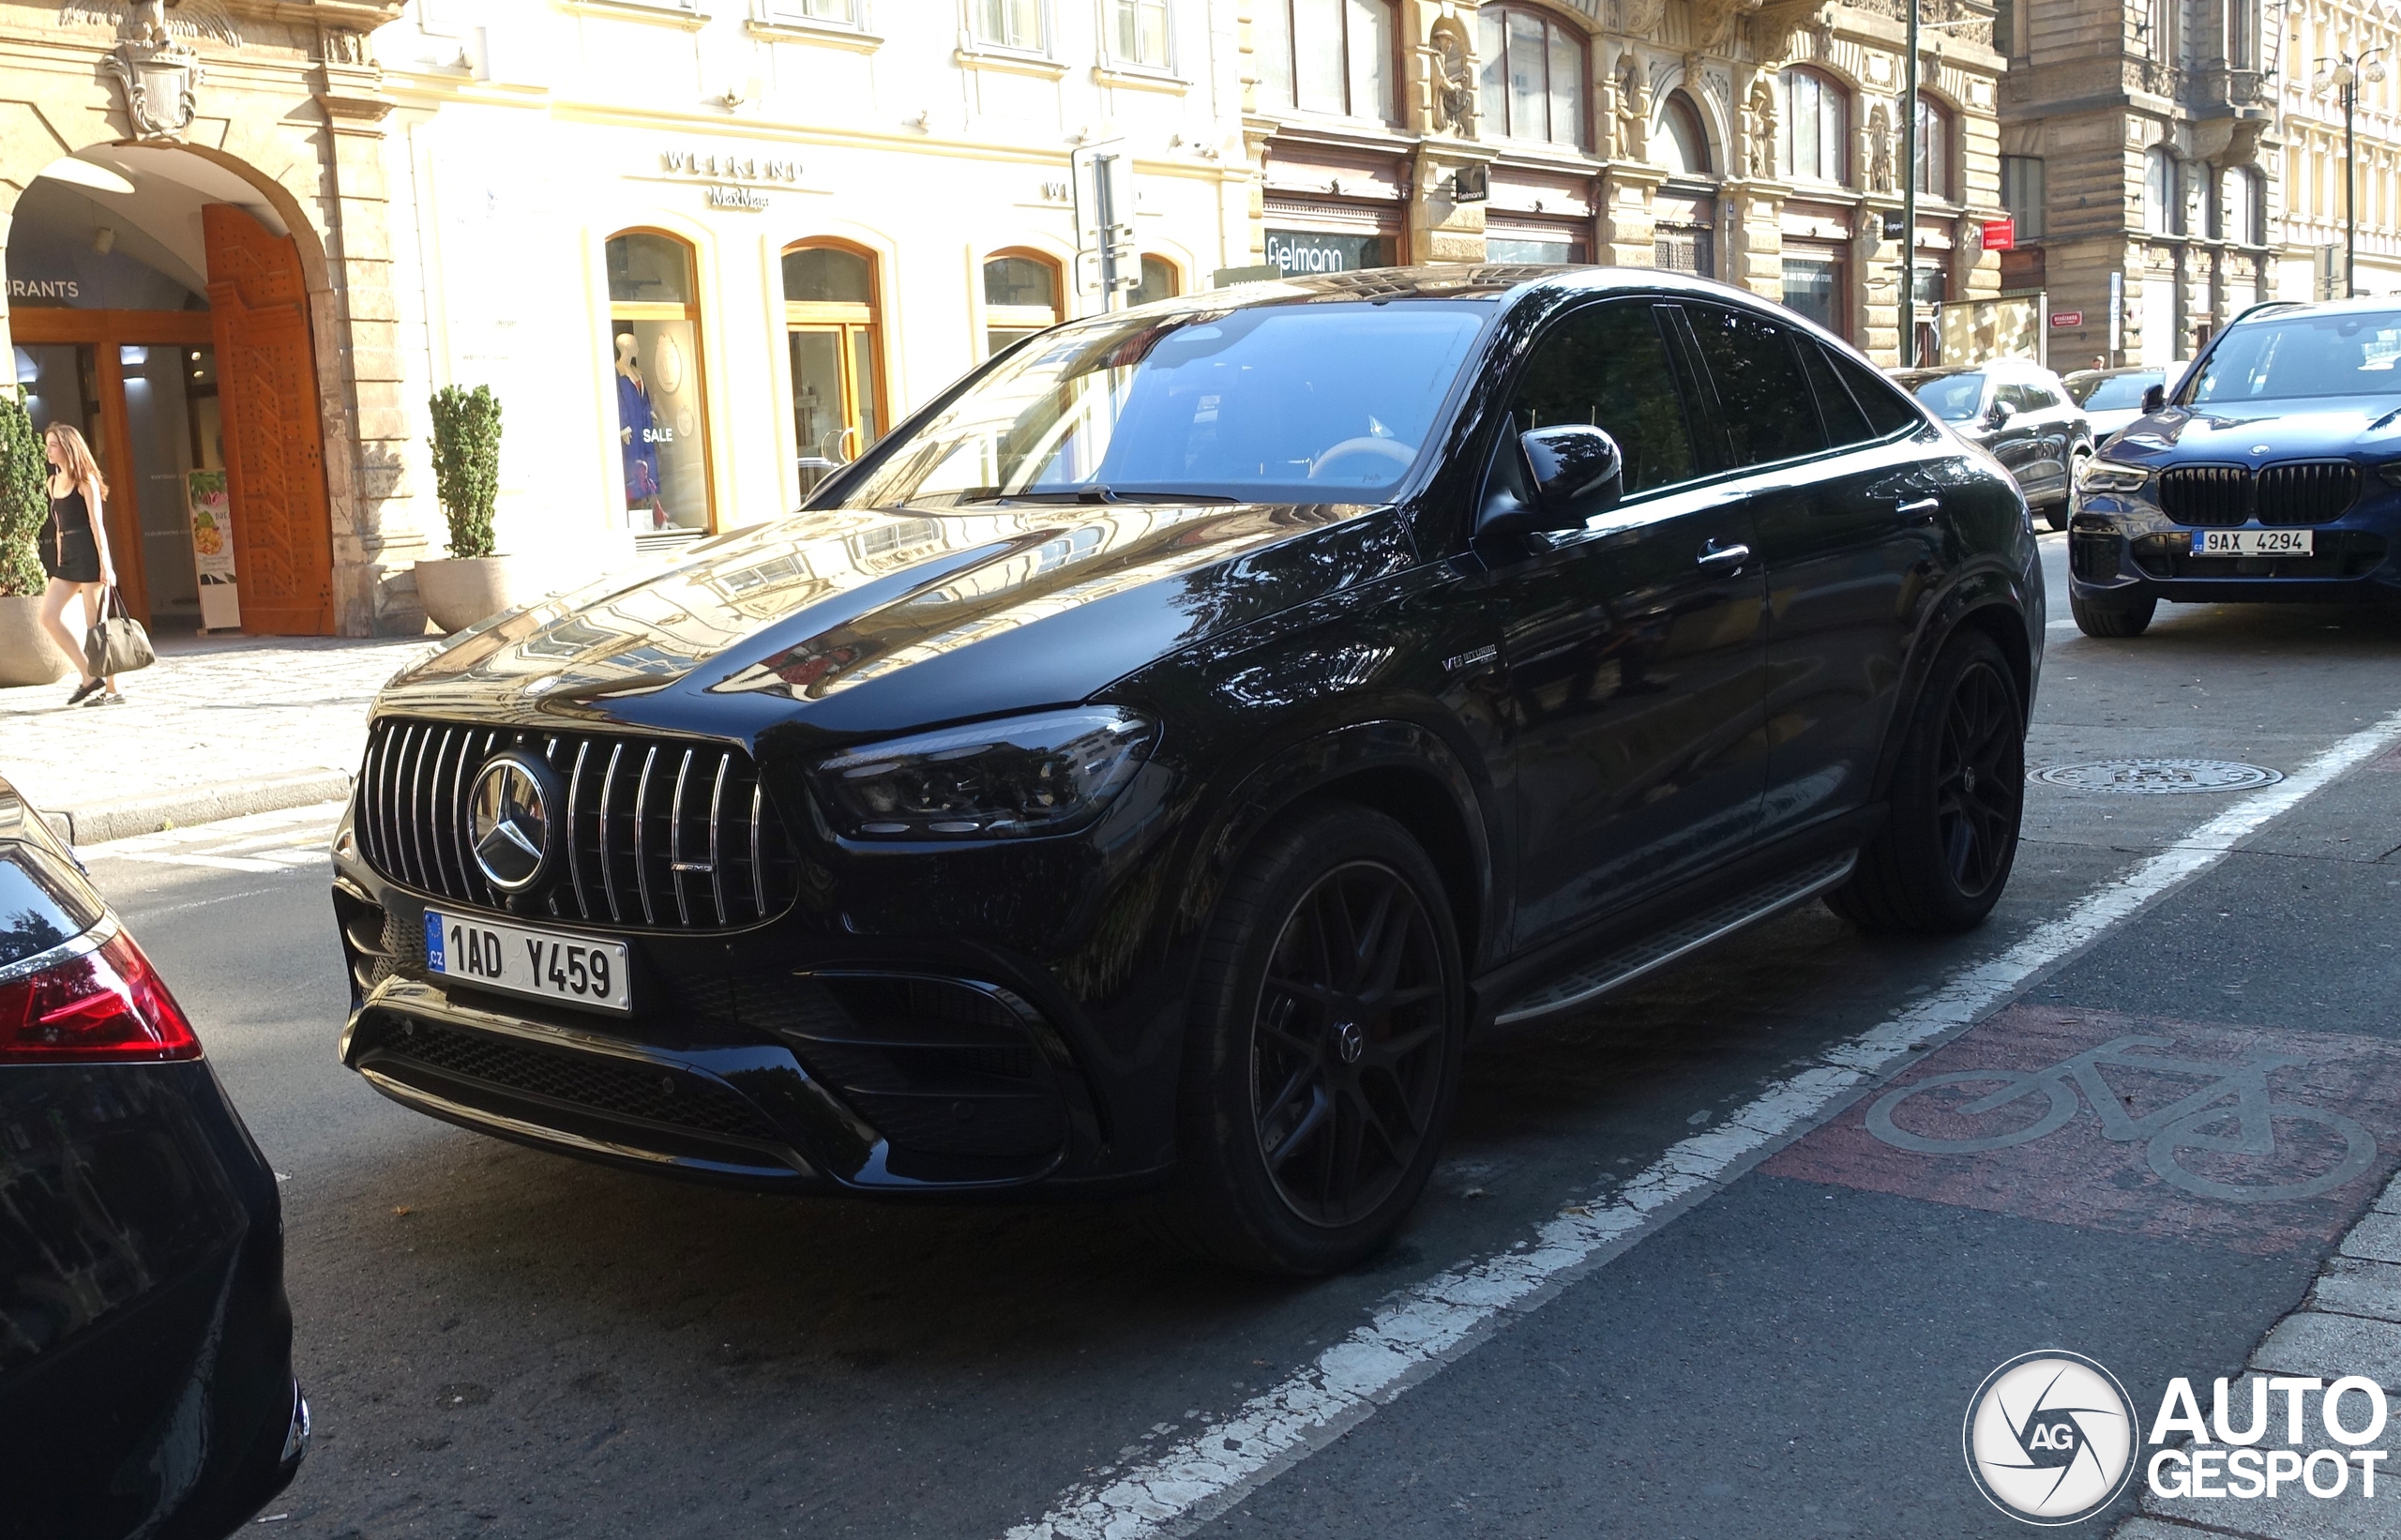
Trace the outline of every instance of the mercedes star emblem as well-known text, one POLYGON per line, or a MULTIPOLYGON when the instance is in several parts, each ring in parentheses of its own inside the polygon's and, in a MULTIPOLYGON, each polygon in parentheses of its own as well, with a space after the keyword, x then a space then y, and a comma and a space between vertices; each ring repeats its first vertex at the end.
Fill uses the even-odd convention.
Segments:
POLYGON ((552 777, 545 766, 506 752, 490 761, 477 775, 471 790, 468 808, 472 852, 478 867, 493 886, 509 894, 524 890, 542 875, 549 854, 552 777))

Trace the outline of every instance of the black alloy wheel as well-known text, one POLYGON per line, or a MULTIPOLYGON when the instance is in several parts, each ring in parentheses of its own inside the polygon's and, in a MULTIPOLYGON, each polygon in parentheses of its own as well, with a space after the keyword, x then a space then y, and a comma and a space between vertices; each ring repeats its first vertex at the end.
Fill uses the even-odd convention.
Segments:
POLYGON ((1890 816, 1847 881, 1826 897, 1829 908, 1865 929, 1899 933, 1952 933, 1981 924, 2005 888, 2018 845, 2023 806, 2025 711, 2017 680, 1992 637, 1971 630, 1954 636, 1939 656, 1909 717, 1890 789, 1890 816))
POLYGON ((1379 1249, 1406 1219, 1428 1179, 1457 1097, 1464 1041, 1464 971, 1445 889, 1434 864, 1397 821, 1366 808, 1330 800, 1303 805, 1258 838, 1220 895, 1192 994, 1178 1125, 1178 1164, 1153 1213, 1161 1231, 1185 1249, 1225 1265, 1300 1276, 1342 1270, 1379 1249))
POLYGON ((2022 725, 2011 688, 1996 662, 1979 662, 1958 677, 1940 732, 1935 809, 1939 844, 1957 891, 1971 898, 1980 896, 2006 875, 2016 847, 2022 799, 2022 725))
POLYGON ((1288 916, 1273 951, 1253 1017, 1251 1103, 1260 1155, 1279 1197, 1301 1219, 1336 1229, 1376 1210, 1410 1170, 1429 1133, 1443 1085, 1445 993, 1430 921, 1415 892, 1397 871, 1378 862, 1355 860, 1322 875, 1288 916))

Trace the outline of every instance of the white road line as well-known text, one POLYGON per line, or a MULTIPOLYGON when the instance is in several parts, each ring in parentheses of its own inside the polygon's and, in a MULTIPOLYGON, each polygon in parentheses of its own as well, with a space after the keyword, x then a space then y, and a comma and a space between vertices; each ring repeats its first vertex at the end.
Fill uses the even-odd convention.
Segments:
POLYGON ((1006 1531, 1007 1540, 1128 1540, 1183 1532, 1213 1517, 1479 1344, 1511 1312, 1536 1309, 1576 1276, 1621 1254, 1882 1079, 1915 1052, 1956 1035, 2169 891, 2225 858, 2241 840, 2401 737, 2401 711, 2342 740, 2277 785, 2250 794, 2137 867, 2127 878, 2104 884, 1992 959, 1970 966, 1897 1017, 1820 1055, 1820 1063, 1776 1083, 1717 1127, 1679 1142, 1626 1184, 1563 1207, 1516 1249, 1460 1264, 1395 1295, 1364 1325, 1229 1417, 1145 1459, 1069 1488, 1043 1517, 1006 1531))

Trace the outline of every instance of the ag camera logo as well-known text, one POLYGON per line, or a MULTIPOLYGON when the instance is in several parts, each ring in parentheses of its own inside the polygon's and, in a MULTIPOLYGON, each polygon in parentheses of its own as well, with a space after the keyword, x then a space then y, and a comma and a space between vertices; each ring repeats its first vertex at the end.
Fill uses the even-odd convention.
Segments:
POLYGON ((1986 1499, 2010 1517, 2038 1526, 2065 1526, 2090 1517, 2114 1503, 2131 1479, 2138 1430, 2129 1397, 2113 1374, 2097 1362, 2065 1351, 2049 1350, 2020 1355, 1996 1368, 1972 1397, 1963 1426, 1964 1453, 1971 1474, 1986 1499))

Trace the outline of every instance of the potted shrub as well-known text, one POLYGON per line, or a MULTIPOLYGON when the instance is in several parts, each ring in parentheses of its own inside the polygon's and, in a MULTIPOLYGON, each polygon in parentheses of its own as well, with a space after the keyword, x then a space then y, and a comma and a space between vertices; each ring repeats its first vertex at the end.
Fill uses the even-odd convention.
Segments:
POLYGON ((75 668, 38 624, 38 608, 47 580, 37 554, 37 539, 48 510, 47 468, 40 439, 17 390, 0 390, 0 686, 38 686, 56 682, 75 668))
POLYGON ((430 441, 437 494, 449 526, 448 559, 415 562, 415 572, 419 599, 429 618, 445 634, 470 627, 513 607, 510 559, 495 554, 492 521, 496 499, 501 430, 501 405, 486 385, 470 390, 452 385, 438 391, 430 401, 434 433, 430 441))

